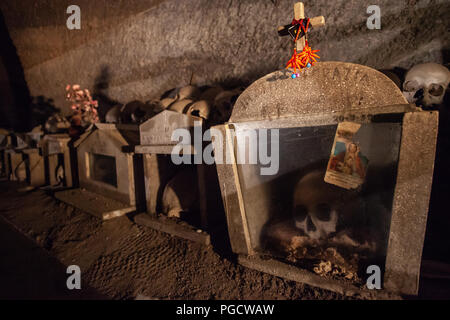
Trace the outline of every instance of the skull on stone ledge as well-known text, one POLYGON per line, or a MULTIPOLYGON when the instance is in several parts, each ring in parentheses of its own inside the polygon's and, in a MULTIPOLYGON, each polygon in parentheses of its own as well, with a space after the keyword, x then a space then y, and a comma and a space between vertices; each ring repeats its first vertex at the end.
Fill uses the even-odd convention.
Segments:
POLYGON ((442 104, 446 91, 450 81, 450 71, 445 66, 434 63, 426 63, 417 65, 410 69, 406 75, 403 87, 403 93, 408 102, 420 104, 426 107, 442 104))

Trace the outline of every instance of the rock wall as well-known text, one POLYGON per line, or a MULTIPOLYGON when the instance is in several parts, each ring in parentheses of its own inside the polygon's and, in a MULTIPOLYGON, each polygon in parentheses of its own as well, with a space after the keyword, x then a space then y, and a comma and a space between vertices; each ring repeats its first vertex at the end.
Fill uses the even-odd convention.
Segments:
MULTIPOLYGON (((136 99, 145 100, 157 97, 166 90, 191 82, 198 85, 215 83, 234 84, 247 83, 284 66, 292 53, 292 40, 278 37, 277 26, 289 23, 293 16, 293 0, 121 0, 31 0, 25 1, 3 0, 0 6, 23 66, 26 79, 32 96, 42 95, 55 100, 55 105, 67 113, 70 107, 64 100, 64 85, 77 83, 94 91, 103 103, 114 101, 126 102, 136 99), (81 9, 81 30, 67 30, 67 6, 77 4, 81 9)), ((377 68, 409 67, 414 64, 427 61, 448 62, 450 0, 409 0, 401 1, 379 0, 367 1, 345 0, 304 0, 306 16, 325 15, 327 27, 310 31, 310 43, 314 49, 319 49, 323 61, 337 60, 362 64, 377 68), (366 25, 368 5, 378 4, 381 9, 381 30, 369 30, 366 25)))

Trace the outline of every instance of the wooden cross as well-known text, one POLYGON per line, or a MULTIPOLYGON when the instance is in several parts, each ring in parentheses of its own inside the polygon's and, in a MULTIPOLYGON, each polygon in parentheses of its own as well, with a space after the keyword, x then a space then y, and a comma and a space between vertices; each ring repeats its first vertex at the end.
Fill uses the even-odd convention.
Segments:
MULTIPOLYGON (((294 19, 297 20, 305 19, 304 4, 301 2, 299 2, 294 4, 294 19)), ((310 19, 310 25, 315 28, 317 27, 321 27, 325 25, 325 19, 323 16, 319 16, 310 19)), ((291 24, 285 26, 281 26, 277 29, 280 36, 289 35, 289 34, 295 38, 295 35, 288 30, 293 27, 291 24)), ((296 42, 296 46, 297 52, 301 52, 305 46, 305 35, 301 34, 300 35, 296 42)), ((302 30, 298 28, 298 32, 302 32, 302 30)))

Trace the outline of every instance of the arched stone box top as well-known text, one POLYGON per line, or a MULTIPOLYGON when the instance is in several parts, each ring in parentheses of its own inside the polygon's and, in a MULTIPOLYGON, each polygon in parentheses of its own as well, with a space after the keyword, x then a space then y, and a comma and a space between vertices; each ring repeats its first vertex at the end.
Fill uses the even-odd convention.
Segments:
POLYGON ((291 73, 286 70, 277 71, 260 78, 247 88, 240 96, 235 105, 229 122, 241 122, 261 120, 267 120, 308 115, 320 113, 342 112, 354 109, 369 109, 384 106, 408 103, 400 90, 388 77, 374 69, 362 65, 340 62, 320 62, 310 69, 307 69, 300 73, 300 77, 295 79, 290 78, 291 73))

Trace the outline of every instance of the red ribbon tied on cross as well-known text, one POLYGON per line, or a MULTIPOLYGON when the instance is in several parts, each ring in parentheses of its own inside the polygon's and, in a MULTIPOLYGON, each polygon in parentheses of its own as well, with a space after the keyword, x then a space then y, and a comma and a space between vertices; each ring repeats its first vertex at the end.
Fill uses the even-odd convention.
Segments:
MULTIPOLYGON (((297 20, 294 18, 291 23, 291 25, 299 25, 305 36, 307 32, 309 27, 310 19, 306 17, 306 27, 304 22, 305 20, 305 19, 301 19, 297 20)), ((300 29, 297 33, 297 35, 295 40, 296 42, 300 33, 300 29)))

